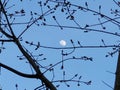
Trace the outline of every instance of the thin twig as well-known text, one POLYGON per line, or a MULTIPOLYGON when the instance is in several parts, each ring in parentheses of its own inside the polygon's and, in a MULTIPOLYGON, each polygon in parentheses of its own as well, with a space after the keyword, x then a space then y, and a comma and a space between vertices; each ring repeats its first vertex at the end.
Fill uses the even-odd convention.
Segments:
POLYGON ((112 87, 108 84, 106 82, 102 81, 104 84, 112 89, 114 88, 112 87))

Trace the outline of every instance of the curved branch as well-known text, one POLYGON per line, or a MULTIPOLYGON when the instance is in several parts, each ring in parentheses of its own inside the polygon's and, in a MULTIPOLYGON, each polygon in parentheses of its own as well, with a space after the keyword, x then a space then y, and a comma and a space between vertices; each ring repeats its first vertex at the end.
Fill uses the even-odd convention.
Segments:
POLYGON ((32 66, 36 72, 37 76, 38 80, 39 79, 45 84, 46 88, 49 88, 51 90, 57 90, 55 86, 45 77, 41 71, 40 72, 39 66, 37 66, 33 59, 23 48, 21 44, 17 38, 15 37, 14 36, 14 40, 16 44, 21 52, 26 58, 32 66))
POLYGON ((0 67, 2 67, 18 75, 23 77, 30 78, 37 78, 37 75, 32 75, 34 74, 30 75, 32 74, 26 74, 18 71, 4 64, 0 63, 0 67))

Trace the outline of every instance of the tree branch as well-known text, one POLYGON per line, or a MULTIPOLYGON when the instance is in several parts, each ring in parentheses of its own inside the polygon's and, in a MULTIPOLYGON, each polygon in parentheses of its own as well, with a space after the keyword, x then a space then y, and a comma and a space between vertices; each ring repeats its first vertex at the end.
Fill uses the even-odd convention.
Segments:
POLYGON ((51 90, 57 90, 55 86, 45 77, 41 71, 40 72, 39 66, 37 66, 35 62, 34 61, 34 60, 23 48, 21 44, 17 38, 15 37, 14 36, 14 40, 19 49, 29 62, 32 66, 36 72, 37 75, 40 80, 45 84, 46 88, 49 88, 51 90))
POLYGON ((0 63, 0 67, 2 67, 18 75, 23 77, 30 78, 37 78, 37 75, 26 74, 18 71, 4 64, 0 63))
POLYGON ((119 52, 118 59, 116 72, 116 77, 115 81, 114 90, 120 90, 120 50, 119 52))
POLYGON ((0 32, 6 36, 8 38, 12 38, 12 36, 7 33, 0 27, 0 32))
POLYGON ((5 16, 6 20, 7 20, 7 24, 9 28, 12 35, 15 36, 11 26, 8 18, 5 10, 1 0, 0 1, 1 10, 5 16))
MULTIPOLYGON (((21 44, 18 39, 17 37, 16 39, 16 37, 11 26, 7 16, 6 12, 4 8, 1 0, 0 1, 0 3, 3 14, 4 14, 7 21, 7 24, 9 28, 12 35, 12 36, 7 33, 0 27, 0 32, 4 34, 6 37, 11 38, 13 39, 15 43, 18 47, 21 52, 26 58, 32 66, 33 68, 36 72, 37 77, 35 77, 39 79, 45 84, 46 88, 46 89, 55 90, 56 90, 56 87, 52 84, 53 83, 49 81, 42 73, 39 68, 34 61, 34 60, 23 48, 21 44)), ((21 74, 23 73, 18 72, 15 70, 11 68, 6 66, 6 65, 1 64, 1 66, 4 66, 2 67, 9 69, 7 70, 12 70, 14 73, 22 75, 21 74)), ((34 22, 31 24, 32 25, 34 22)))

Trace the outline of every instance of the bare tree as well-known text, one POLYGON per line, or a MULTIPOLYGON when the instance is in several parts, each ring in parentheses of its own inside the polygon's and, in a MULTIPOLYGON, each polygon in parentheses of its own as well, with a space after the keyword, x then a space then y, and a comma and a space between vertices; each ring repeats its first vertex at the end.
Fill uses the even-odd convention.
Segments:
MULTIPOLYGON (((65 62, 72 60, 76 61, 81 60, 87 61, 89 62, 93 61, 93 57, 85 55, 81 56, 74 54, 79 52, 79 49, 88 48, 110 48, 113 50, 106 54, 106 58, 110 56, 113 57, 119 50, 120 44, 118 40, 118 43, 114 42, 111 44, 107 43, 103 36, 99 42, 103 45, 98 45, 95 41, 94 45, 85 45, 78 40, 76 41, 71 38, 70 40, 69 38, 70 44, 72 46, 65 47, 61 47, 49 46, 49 44, 44 46, 42 42, 38 39, 39 37, 40 32, 45 32, 46 34, 46 27, 53 29, 57 28, 60 31, 73 30, 77 30, 81 33, 84 34, 93 32, 106 35, 110 35, 111 39, 113 37, 120 37, 119 31, 120 25, 119 18, 120 20, 120 13, 119 9, 120 5, 120 2, 118 1, 113 0, 112 3, 117 7, 113 8, 110 8, 108 13, 103 12, 103 8, 101 8, 105 6, 99 5, 97 5, 95 10, 94 8, 88 0, 84 1, 82 4, 78 4, 71 1, 63 0, 28 0, 30 1, 17 0, 17 3, 18 1, 20 5, 18 5, 15 0, 15 2, 11 2, 10 0, 0 0, 0 15, 1 20, 0 23, 0 40, 1 44, 0 51, 1 54, 5 51, 8 44, 17 47, 18 50, 19 48, 20 55, 17 55, 11 51, 14 55, 16 58, 16 55, 19 60, 19 62, 24 61, 28 66, 30 65, 31 74, 24 73, 1 62, 0 63, 0 67, 4 68, 20 76, 27 78, 32 78, 37 79, 41 81, 39 86, 34 89, 35 90, 57 90, 57 89, 60 85, 60 83, 64 83, 67 87, 70 87, 70 83, 69 85, 68 82, 77 83, 77 86, 80 86, 80 84, 90 85, 92 81, 90 80, 87 81, 81 80, 82 76, 78 74, 74 74, 70 79, 66 79, 66 75, 65 62), (38 53, 42 50, 51 50, 57 50, 61 53, 61 57, 58 62, 54 63, 52 63, 48 61, 50 63, 43 64, 44 61, 49 59, 50 58, 45 58, 39 59, 45 55, 45 53, 38 53), (60 70, 62 70, 62 78, 58 79, 56 79, 56 66, 60 66, 60 70), (117 26, 117 30, 112 30, 114 31, 109 30, 109 25, 117 26), (32 35, 28 33, 30 32, 38 32, 39 34, 35 35, 32 35), (52 78, 48 78, 45 76, 49 74, 52 75, 52 78), (36 30, 37 27, 37 29, 41 29, 41 27, 45 28, 45 30, 36 30), (26 6, 25 8, 24 3, 28 3, 28 7, 26 6), (31 8, 29 5, 31 5, 32 4, 31 8), (90 19, 91 20, 86 20, 86 19, 90 19), (93 17, 92 19, 89 17, 93 17)), ((116 73, 116 80, 114 90, 119 90, 120 80, 119 70, 119 63, 120 61, 118 57, 118 63, 116 73)), ((18 85, 16 83, 16 86, 15 84, 16 90, 18 90, 18 85)), ((112 87, 108 85, 108 84, 104 82, 107 86, 112 87)), ((96 1, 91 1, 94 2, 96 1)))

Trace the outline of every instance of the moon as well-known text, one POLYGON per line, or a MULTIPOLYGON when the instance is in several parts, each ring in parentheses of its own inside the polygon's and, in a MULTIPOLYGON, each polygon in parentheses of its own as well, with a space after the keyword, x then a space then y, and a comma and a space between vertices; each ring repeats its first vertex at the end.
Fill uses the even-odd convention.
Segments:
POLYGON ((61 46, 66 46, 66 44, 67 44, 65 40, 60 40, 59 42, 61 46))

